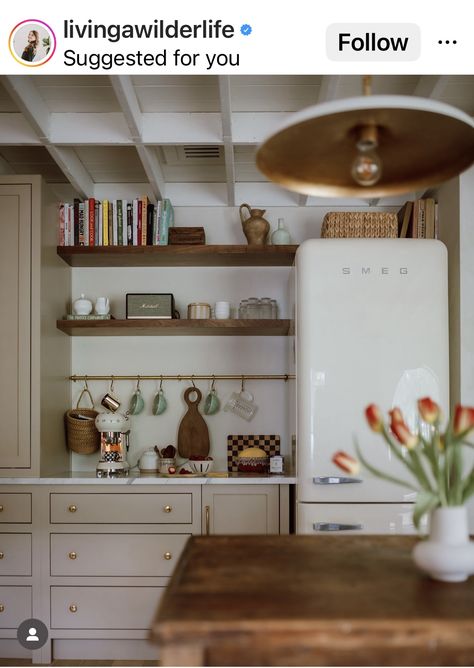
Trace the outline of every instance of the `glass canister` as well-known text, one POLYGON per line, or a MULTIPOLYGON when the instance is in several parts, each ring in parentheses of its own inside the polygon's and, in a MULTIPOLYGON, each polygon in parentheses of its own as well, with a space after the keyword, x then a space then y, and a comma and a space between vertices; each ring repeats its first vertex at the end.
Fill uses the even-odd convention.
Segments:
POLYGON ((258 319, 259 317, 259 299, 257 298, 249 298, 247 301, 247 318, 250 319, 258 319))
POLYGON ((276 300, 275 299, 271 299, 271 318, 274 319, 278 319, 278 304, 276 300))
POLYGON ((264 297, 260 299, 259 312, 260 310, 260 318, 265 319, 272 319, 272 302, 271 298, 264 297))
POLYGON ((239 306, 238 315, 239 319, 247 319, 247 312, 248 300, 246 299, 242 299, 239 306))

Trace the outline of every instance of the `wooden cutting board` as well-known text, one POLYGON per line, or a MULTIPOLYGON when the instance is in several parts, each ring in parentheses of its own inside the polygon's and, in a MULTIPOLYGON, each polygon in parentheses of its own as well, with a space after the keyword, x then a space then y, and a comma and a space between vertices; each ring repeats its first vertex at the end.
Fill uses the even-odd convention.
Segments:
POLYGON ((210 448, 209 433, 207 425, 198 409, 199 404, 202 398, 202 394, 198 388, 191 387, 184 392, 184 399, 188 407, 188 411, 181 420, 178 431, 178 451, 180 456, 189 459, 190 455, 208 456, 210 448), (189 396, 195 394, 197 398, 193 401, 189 396))

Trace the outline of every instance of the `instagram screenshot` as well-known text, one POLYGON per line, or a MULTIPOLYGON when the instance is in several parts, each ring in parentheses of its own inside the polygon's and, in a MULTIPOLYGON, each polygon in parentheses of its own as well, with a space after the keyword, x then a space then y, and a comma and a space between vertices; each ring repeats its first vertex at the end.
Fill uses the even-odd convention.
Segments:
POLYGON ((474 666, 474 53, 470 15, 463 0, 435 6, 403 0, 391 5, 370 0, 323 3, 194 2, 107 4, 85 0, 77 4, 27 1, 3 5, 0 26, 0 666, 474 666))

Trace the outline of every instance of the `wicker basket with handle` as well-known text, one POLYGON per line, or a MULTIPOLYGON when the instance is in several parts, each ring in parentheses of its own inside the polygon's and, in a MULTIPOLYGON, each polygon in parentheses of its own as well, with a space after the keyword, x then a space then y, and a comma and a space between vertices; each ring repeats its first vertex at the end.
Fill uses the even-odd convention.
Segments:
POLYGON ((95 419, 99 412, 93 409, 94 403, 90 391, 86 385, 82 391, 77 402, 75 409, 68 410, 65 414, 65 420, 67 443, 69 449, 79 454, 91 454, 98 450, 100 446, 100 434, 95 425, 95 419), (80 408, 79 405, 84 394, 88 394, 93 408, 80 408))
POLYGON ((324 218, 321 233, 321 238, 397 238, 398 234, 398 223, 396 213, 378 212, 328 212, 324 218))

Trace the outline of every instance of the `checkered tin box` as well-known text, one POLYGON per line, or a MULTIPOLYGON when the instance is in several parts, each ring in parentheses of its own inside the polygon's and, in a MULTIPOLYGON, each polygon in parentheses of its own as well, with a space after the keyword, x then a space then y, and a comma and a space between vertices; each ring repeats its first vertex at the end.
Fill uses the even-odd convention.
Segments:
POLYGON ((280 435, 255 435, 227 435, 227 448, 228 472, 238 472, 238 458, 240 453, 246 448, 255 447, 263 449, 269 457, 280 454, 280 435))

